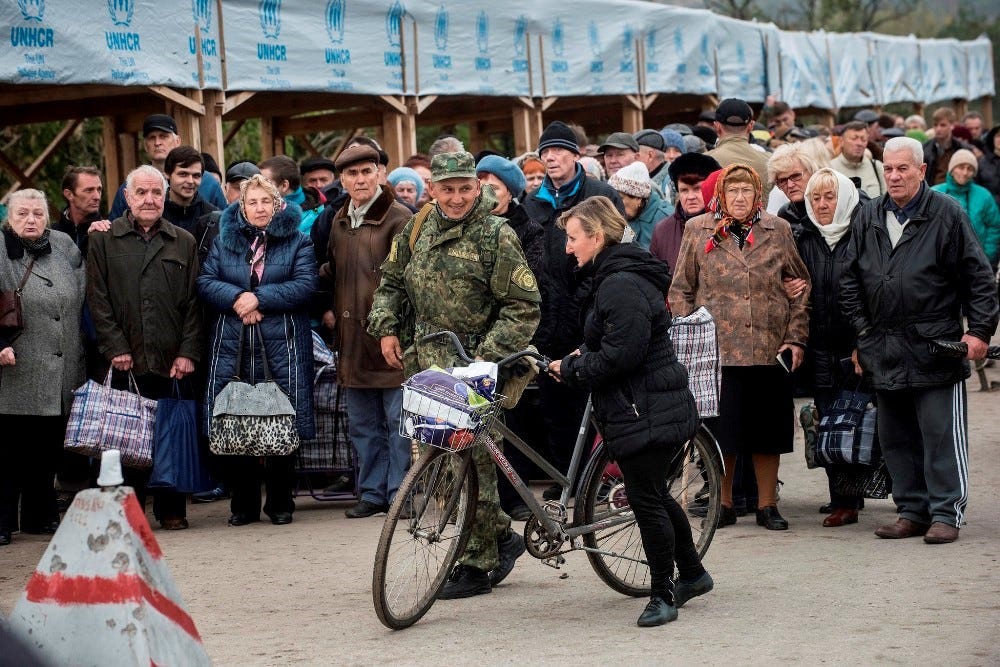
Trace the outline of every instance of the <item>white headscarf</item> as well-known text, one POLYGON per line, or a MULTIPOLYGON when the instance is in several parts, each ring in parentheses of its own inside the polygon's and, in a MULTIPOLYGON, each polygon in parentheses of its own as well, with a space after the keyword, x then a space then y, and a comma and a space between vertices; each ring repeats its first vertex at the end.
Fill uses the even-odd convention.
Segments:
POLYGON ((835 247, 837 243, 847 231, 851 223, 851 215, 858 203, 860 198, 857 187, 848 177, 828 167, 819 169, 810 179, 805 190, 805 205, 809 219, 812 221, 831 249, 835 247), (816 177, 824 173, 831 173, 836 177, 837 185, 837 204, 832 222, 826 225, 819 224, 816 220, 810 196, 817 181, 816 177))

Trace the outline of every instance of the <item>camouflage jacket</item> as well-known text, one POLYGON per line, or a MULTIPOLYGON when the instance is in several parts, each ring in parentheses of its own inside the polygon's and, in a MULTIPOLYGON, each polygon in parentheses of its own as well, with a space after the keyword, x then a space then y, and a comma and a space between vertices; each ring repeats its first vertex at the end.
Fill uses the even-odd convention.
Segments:
POLYGON ((368 331, 373 337, 398 336, 404 349, 404 372, 407 377, 434 364, 444 367, 457 364, 458 358, 450 342, 415 343, 421 336, 443 330, 451 330, 458 334, 469 355, 494 361, 528 346, 540 320, 540 295, 534 275, 527 264, 516 234, 503 219, 490 214, 496 203, 491 189, 485 187, 480 199, 464 219, 456 221, 443 217, 437 209, 431 212, 421 228, 412 252, 408 243, 414 219, 395 237, 388 257, 381 267, 382 276, 369 317, 368 331))

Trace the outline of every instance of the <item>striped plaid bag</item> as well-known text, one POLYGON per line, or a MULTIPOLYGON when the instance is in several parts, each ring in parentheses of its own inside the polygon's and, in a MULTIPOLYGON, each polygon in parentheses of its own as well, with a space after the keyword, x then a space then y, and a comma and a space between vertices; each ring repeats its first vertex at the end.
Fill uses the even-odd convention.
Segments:
POLYGON ((703 418, 719 416, 719 397, 721 385, 721 368, 719 357, 716 325, 713 316, 702 306, 686 316, 673 317, 670 335, 677 358, 686 368, 689 376, 688 383, 697 405, 699 416, 703 418))
POLYGON ((156 409, 158 401, 140 396, 133 374, 129 372, 129 390, 111 389, 112 368, 108 372, 103 384, 90 379, 75 391, 64 442, 66 450, 92 457, 100 458, 102 452, 110 449, 119 449, 122 466, 143 469, 152 467, 156 409))
POLYGON ((823 466, 849 464, 874 465, 878 463, 881 457, 876 428, 877 408, 871 404, 871 394, 855 391, 843 391, 834 402, 831 408, 820 420, 815 452, 816 462, 823 466))

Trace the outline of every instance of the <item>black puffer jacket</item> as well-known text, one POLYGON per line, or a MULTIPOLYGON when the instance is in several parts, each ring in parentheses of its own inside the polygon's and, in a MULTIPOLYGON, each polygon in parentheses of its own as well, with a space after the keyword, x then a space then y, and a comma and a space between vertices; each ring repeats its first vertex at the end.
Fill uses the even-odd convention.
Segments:
POLYGON ((615 460, 625 459, 652 447, 678 446, 693 436, 698 426, 697 408, 688 386, 687 371, 677 359, 669 335, 670 319, 664 302, 671 278, 667 266, 644 249, 630 243, 613 245, 603 250, 584 270, 592 275, 592 290, 585 302, 584 341, 578 356, 570 355, 562 360, 561 375, 568 384, 591 390, 594 414, 609 450, 615 460))
POLYGON ((923 185, 920 190, 916 210, 893 249, 886 226, 886 194, 864 205, 852 225, 845 272, 840 284, 840 303, 842 311, 858 333, 859 360, 877 390, 893 390, 954 384, 970 375, 968 362, 934 354, 928 342, 935 339, 957 341, 963 336, 962 319, 964 310, 968 333, 989 342, 999 324, 996 282, 988 261, 962 207, 950 197, 923 185))
POLYGON ((576 276, 576 260, 565 252, 566 233, 555 224, 563 212, 592 196, 607 196, 624 216, 624 208, 618 193, 605 182, 586 177, 581 166, 577 165, 577 174, 572 182, 560 188, 556 198, 551 195, 552 183, 548 176, 538 191, 526 198, 523 205, 526 215, 541 224, 545 234, 546 271, 544 279, 538 278, 542 289, 541 320, 534 339, 539 350, 551 358, 560 358, 573 349, 581 338, 580 321, 582 300, 590 290, 589 282, 576 276))
POLYGON ((808 221, 808 216, 804 200, 800 202, 788 202, 781 207, 777 212, 777 216, 788 221, 792 229, 793 235, 797 236, 804 222, 808 221))
MULTIPOLYGON (((806 217, 800 226, 796 239, 798 251, 809 272, 811 281, 809 328, 809 345, 806 351, 805 365, 796 372, 797 380, 802 386, 818 388, 831 388, 837 386, 839 360, 850 356, 855 346, 855 332, 849 321, 843 316, 838 303, 838 291, 841 278, 847 265, 847 255, 851 230, 847 231, 832 249, 813 221, 806 217)), ((859 202, 852 213, 852 221, 856 218, 862 206, 859 202)))

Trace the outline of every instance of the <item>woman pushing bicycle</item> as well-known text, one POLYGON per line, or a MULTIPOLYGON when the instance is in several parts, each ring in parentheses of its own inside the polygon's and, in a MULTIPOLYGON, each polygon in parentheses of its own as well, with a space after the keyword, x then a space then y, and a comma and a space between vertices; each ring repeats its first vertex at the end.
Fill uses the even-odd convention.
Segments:
POLYGON ((548 369, 566 383, 589 390, 603 440, 623 473, 626 496, 637 521, 650 572, 651 599, 636 622, 641 628, 662 625, 677 618, 677 607, 713 588, 712 578, 704 569, 694 545, 689 520, 667 488, 668 467, 678 450, 695 434, 699 423, 696 405, 688 387, 686 370, 676 358, 669 335, 670 319, 665 303, 670 277, 667 266, 634 243, 626 221, 607 198, 598 196, 588 199, 565 212, 557 223, 567 231, 566 253, 575 255, 580 273, 593 278, 593 288, 584 305, 584 344, 564 359, 551 362, 548 369), (676 583, 672 581, 675 559, 680 573, 676 583))

